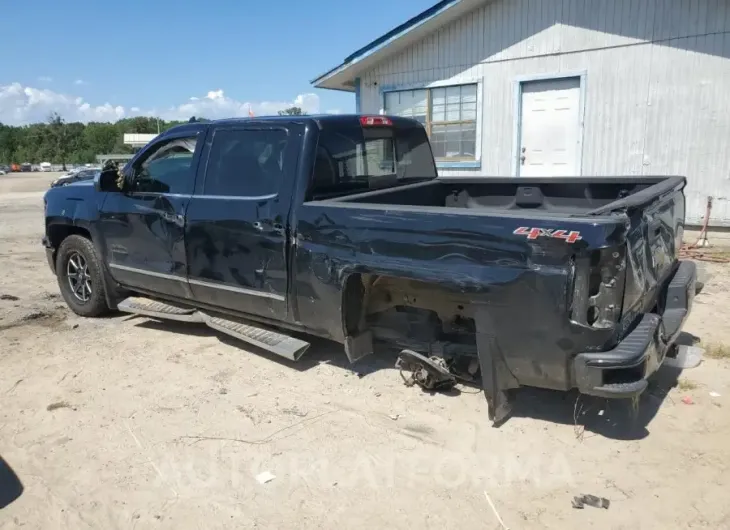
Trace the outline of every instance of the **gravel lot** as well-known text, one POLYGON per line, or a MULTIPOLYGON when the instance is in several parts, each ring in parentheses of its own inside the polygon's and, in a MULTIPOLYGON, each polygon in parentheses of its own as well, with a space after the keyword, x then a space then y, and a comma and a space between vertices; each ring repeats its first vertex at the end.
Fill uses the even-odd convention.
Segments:
MULTIPOLYGON (((390 357, 370 360, 351 369, 340 347, 320 340, 296 366, 246 350, 245 346, 200 326, 161 323, 120 315, 98 320, 78 318, 67 310, 39 245, 43 229, 42 194, 54 173, 0 176, 0 454, 22 483, 24 492, 0 511, 0 528, 429 528, 501 528, 485 492, 508 528, 730 528, 730 413, 730 360, 706 359, 699 367, 679 374, 665 366, 634 410, 629 403, 606 402, 546 391, 524 390, 519 395, 515 416, 498 430, 489 425, 485 400, 476 388, 464 387, 450 395, 431 395, 403 385, 390 357), (588 492, 612 500, 609 509, 572 509, 571 497, 588 492), (267 471, 276 477, 262 485, 256 476, 267 471)), ((730 266, 709 265, 713 278, 698 297, 687 330, 715 349, 730 341, 730 266)), ((0 467, 0 508, 12 498, 12 484, 0 467)))

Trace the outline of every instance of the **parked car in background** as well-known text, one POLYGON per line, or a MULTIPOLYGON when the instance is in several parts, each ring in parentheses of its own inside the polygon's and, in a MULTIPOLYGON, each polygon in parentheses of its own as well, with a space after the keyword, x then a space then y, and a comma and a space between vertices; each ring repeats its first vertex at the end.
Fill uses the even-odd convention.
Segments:
POLYGON ((51 183, 51 187, 60 187, 71 183, 85 181, 93 180, 96 175, 101 171, 95 167, 91 169, 83 169, 71 172, 58 178, 51 183))
POLYGON ((51 172, 52 170, 52 168, 51 163, 47 162, 42 162, 39 167, 41 172, 51 172))
POLYGON ((11 170, 10 166, 6 165, 0 165, 0 175, 4 175, 11 172, 11 170))
POLYGON ((30 163, 26 162, 26 163, 21 164, 20 169, 21 172, 31 172, 32 170, 32 166, 30 163))
POLYGON ((11 164, 11 168, 10 171, 13 172, 20 172, 21 170, 21 168, 19 164, 11 164))

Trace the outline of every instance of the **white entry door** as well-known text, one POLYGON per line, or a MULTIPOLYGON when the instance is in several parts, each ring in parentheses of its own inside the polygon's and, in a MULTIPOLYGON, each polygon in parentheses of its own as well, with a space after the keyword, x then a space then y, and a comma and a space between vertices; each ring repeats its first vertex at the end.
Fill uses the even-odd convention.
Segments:
POLYGON ((518 175, 531 177, 550 176, 577 176, 579 171, 580 115, 580 77, 534 81, 522 83, 521 98, 521 134, 517 164, 518 168, 518 175))

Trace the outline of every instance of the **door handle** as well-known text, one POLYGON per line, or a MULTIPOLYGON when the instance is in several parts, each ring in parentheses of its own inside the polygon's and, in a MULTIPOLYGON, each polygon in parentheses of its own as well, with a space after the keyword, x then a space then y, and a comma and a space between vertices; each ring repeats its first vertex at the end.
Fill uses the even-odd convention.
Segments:
POLYGON ((525 156, 526 148, 524 147, 522 147, 521 152, 522 153, 520 157, 521 164, 524 165, 524 164, 526 160, 526 154, 525 156))
POLYGON ((180 214, 174 214, 166 212, 161 215, 162 218, 171 223, 175 224, 179 226, 184 226, 184 216, 180 214))
POLYGON ((258 231, 267 233, 274 232, 280 234, 284 234, 284 227, 282 224, 278 223, 273 224, 269 222, 265 221, 257 221, 251 224, 258 231))

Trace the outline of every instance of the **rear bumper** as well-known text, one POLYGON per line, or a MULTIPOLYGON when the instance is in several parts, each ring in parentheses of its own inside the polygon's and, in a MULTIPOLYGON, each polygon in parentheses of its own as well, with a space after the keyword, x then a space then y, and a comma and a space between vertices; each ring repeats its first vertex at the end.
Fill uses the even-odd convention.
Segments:
POLYGON ((584 353, 577 355, 573 363, 575 385, 581 393, 607 398, 629 398, 641 394, 648 386, 647 378, 657 370, 663 361, 667 352, 677 338, 686 319, 690 312, 695 293, 696 269, 694 262, 683 260, 667 285, 663 308, 659 308, 661 314, 650 313, 643 315, 639 323, 616 347, 609 351, 584 353))

